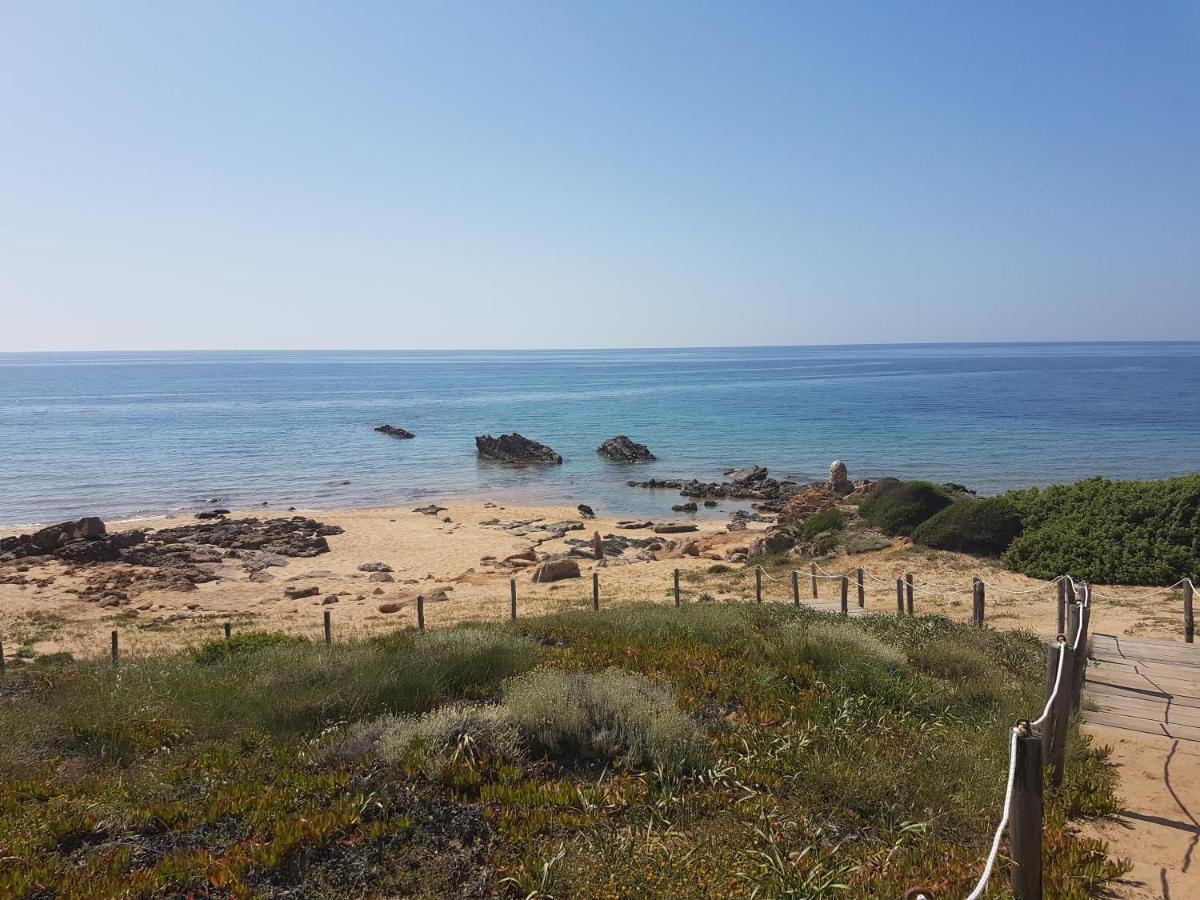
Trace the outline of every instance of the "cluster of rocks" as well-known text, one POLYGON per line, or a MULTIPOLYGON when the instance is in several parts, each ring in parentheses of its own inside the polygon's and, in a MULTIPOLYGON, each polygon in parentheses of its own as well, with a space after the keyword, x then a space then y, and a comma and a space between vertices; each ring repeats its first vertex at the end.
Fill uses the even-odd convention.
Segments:
POLYGON ((560 454, 549 447, 514 432, 510 434, 502 434, 498 437, 487 435, 477 436, 475 440, 478 454, 498 461, 509 463, 561 464, 563 460, 560 454))
POLYGON ((399 427, 388 424, 384 424, 375 427, 373 431, 392 437, 400 439, 411 439, 415 437, 413 433, 399 427))
MULTIPOLYGON (((652 489, 671 489, 692 500, 703 500, 706 506, 713 506, 718 499, 733 499, 750 500, 754 509, 764 512, 780 513, 794 496, 815 488, 826 488, 839 497, 858 491, 869 489, 870 481, 850 482, 845 464, 836 460, 831 467, 828 482, 805 483, 771 478, 766 467, 756 466, 725 470, 726 482, 703 482, 697 479, 651 479, 643 481, 627 481, 628 486, 652 489)), ((676 506, 674 511, 687 511, 682 507, 676 506)))
POLYGON ((124 605, 133 597, 151 590, 191 591, 199 584, 219 579, 217 570, 235 560, 254 582, 272 580, 266 568, 287 565, 288 558, 316 556, 329 550, 326 536, 342 533, 342 529, 299 516, 285 519, 260 520, 255 518, 196 523, 154 530, 108 533, 103 521, 93 516, 0 541, 0 563, 20 559, 53 559, 72 564, 117 563, 86 574, 83 587, 75 590, 80 599, 99 602, 103 606, 124 605))
POLYGON ((131 531, 109 534, 103 521, 96 517, 86 517, 75 521, 49 526, 32 533, 0 538, 0 563, 31 557, 51 557, 70 563, 110 562, 122 559, 122 554, 145 540, 145 532, 131 531))
POLYGON ((618 435, 603 442, 597 450, 599 454, 613 461, 623 463, 637 463, 657 460, 655 456, 646 445, 635 442, 625 435, 618 435))

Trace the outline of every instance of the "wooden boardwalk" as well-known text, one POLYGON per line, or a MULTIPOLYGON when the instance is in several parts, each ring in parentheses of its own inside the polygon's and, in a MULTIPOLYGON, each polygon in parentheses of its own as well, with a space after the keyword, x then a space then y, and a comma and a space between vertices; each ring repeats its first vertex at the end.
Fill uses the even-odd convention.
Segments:
POLYGON ((1083 719, 1089 723, 1178 739, 1193 743, 1200 752, 1200 650, 1185 644, 1120 637, 1098 633, 1091 638, 1092 650, 1085 689, 1083 719))
POLYGON ((1118 766, 1125 809, 1118 821, 1083 827, 1109 842, 1110 854, 1131 859, 1135 867, 1125 883, 1118 886, 1116 896, 1141 900, 1178 900, 1200 896, 1200 648, 1192 645, 1095 633, 1081 712, 1087 732, 1112 749, 1111 761, 1118 766))

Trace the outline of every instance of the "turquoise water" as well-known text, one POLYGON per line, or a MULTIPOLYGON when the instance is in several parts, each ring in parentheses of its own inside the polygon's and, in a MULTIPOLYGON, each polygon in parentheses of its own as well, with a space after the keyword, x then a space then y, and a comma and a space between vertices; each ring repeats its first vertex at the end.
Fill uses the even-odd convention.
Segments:
POLYGON ((984 492, 1099 475, 1124 478, 1164 477, 1200 470, 1200 343, 1132 344, 943 345, 519 352, 337 352, 0 354, 0 523, 24 525, 92 514, 115 518, 199 508, 215 497, 224 505, 314 508, 378 505, 469 496, 515 500, 585 502, 612 514, 663 516, 676 497, 625 487, 628 478, 718 477, 725 467, 763 463, 778 477, 822 478, 832 458, 845 460, 853 477, 901 476, 960 482, 984 492), (517 469, 476 459, 473 436, 516 430, 550 445, 566 458, 563 466, 517 469), (601 440, 621 432, 649 445, 660 461, 631 468, 609 464, 594 453, 601 440), (410 442, 375 434, 370 426, 386 422, 417 432, 410 442))

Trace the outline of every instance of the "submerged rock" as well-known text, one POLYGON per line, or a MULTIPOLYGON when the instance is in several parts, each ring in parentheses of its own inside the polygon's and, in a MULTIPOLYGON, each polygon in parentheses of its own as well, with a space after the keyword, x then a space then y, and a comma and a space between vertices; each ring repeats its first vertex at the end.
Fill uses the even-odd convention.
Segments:
POLYGON ((596 452, 613 461, 624 463, 633 463, 657 460, 655 456, 646 445, 635 442, 625 435, 618 435, 603 442, 596 452))
POLYGON ((384 424, 375 427, 374 431, 396 438, 403 439, 411 439, 415 437, 414 434, 402 428, 388 424, 384 424))
POLYGON ((514 432, 510 434, 503 434, 498 437, 483 435, 475 438, 478 453, 482 456, 503 462, 514 463, 529 463, 562 464, 562 456, 551 448, 514 432))

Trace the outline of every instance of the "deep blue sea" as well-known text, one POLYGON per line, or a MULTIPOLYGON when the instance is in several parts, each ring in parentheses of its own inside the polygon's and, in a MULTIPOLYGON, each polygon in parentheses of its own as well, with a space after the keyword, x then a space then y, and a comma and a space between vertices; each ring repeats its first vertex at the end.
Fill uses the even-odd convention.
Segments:
POLYGON ((831 459, 844 459, 853 477, 901 476, 960 482, 985 493, 1101 475, 1119 478, 1155 478, 1200 471, 1200 343, 861 346, 511 352, 188 352, 0 354, 0 524, 25 526, 93 513, 111 519, 201 508, 214 497, 223 505, 319 508, 398 504, 470 496, 509 500, 586 502, 610 514, 663 516, 675 497, 625 487, 628 478, 717 477, 728 467, 761 463, 783 478, 822 479, 831 459), (473 436, 516 430, 552 446, 566 458, 562 466, 517 469, 477 459, 473 436), (608 463, 594 453, 601 440, 621 432, 649 445, 660 461, 631 468, 608 463), (377 423, 394 423, 418 434, 414 441, 395 440, 371 431, 377 423))

